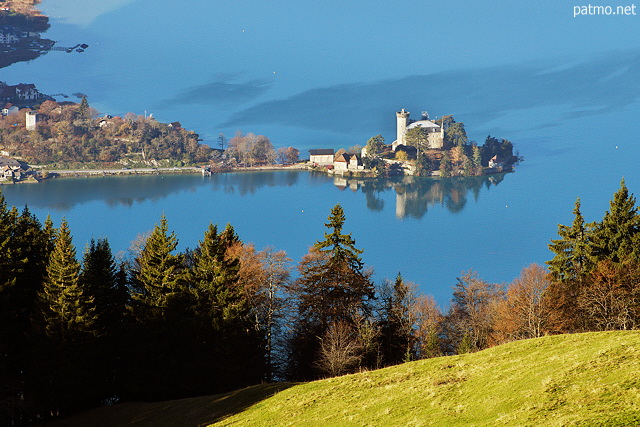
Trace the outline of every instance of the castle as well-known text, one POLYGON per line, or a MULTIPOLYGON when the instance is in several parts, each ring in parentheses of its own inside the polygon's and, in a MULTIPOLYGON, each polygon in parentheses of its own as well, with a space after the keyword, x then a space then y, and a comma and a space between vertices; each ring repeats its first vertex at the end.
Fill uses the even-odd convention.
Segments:
POLYGON ((401 111, 396 112, 397 122, 397 139, 391 144, 394 152, 399 145, 406 145, 405 139, 407 131, 416 127, 419 127, 423 129, 427 132, 428 142, 429 149, 442 149, 444 144, 444 129, 439 125, 429 120, 428 113, 424 112, 422 114, 422 119, 418 121, 414 121, 409 118, 410 113, 403 108, 401 111))

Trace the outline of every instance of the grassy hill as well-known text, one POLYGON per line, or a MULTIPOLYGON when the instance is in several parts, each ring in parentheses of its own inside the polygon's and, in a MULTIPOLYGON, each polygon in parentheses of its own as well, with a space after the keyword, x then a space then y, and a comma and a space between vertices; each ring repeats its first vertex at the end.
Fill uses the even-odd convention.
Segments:
POLYGON ((166 426, 212 425, 264 426, 287 425, 357 426, 483 425, 640 425, 640 331, 624 331, 553 336, 511 343, 476 353, 418 361, 380 370, 301 384, 260 385, 220 395, 155 403, 128 403, 97 409, 51 424, 56 426, 141 425, 166 426))

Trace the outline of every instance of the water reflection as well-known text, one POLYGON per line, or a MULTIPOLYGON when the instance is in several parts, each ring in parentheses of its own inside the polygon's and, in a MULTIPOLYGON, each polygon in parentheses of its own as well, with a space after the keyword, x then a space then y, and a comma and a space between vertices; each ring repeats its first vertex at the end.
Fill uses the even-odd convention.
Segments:
POLYGON ((225 193, 238 194, 242 196, 253 194, 262 187, 294 186, 298 181, 301 173, 305 173, 300 171, 281 171, 277 172, 267 171, 262 172, 250 172, 230 173, 214 175, 211 178, 211 185, 214 190, 223 190, 225 193))
MULTIPOLYGON (((423 218, 431 206, 444 206, 451 214, 462 211, 471 197, 476 202, 483 187, 487 188, 498 185, 504 178, 504 173, 479 177, 461 177, 440 179, 411 177, 377 180, 342 177, 303 171, 263 171, 259 172, 241 172, 218 174, 208 177, 197 175, 152 175, 116 177, 58 179, 35 184, 21 184, 1 187, 2 192, 10 205, 49 209, 57 211, 68 211, 79 205, 102 200, 110 208, 129 207, 149 201, 156 202, 165 198, 177 202, 176 196, 182 193, 195 193, 204 190, 206 194, 221 193, 244 197, 253 195, 262 189, 273 187, 292 187, 302 184, 304 192, 310 187, 333 183, 340 190, 364 193, 367 207, 371 212, 382 212, 391 200, 385 194, 395 194, 395 214, 397 218, 423 218)), ((197 200, 203 195, 193 195, 197 200)))
POLYGON ((418 219, 423 218, 428 211, 429 207, 434 205, 443 206, 451 213, 457 213, 463 211, 470 194, 477 203, 482 186, 488 188, 499 184, 504 178, 505 174, 496 174, 480 177, 461 177, 437 179, 430 178, 408 177, 394 179, 376 180, 350 178, 334 176, 334 185, 342 190, 362 191, 365 195, 367 208, 372 211, 382 211, 385 207, 385 201, 381 194, 388 191, 395 191, 395 211, 396 217, 401 219, 407 217, 418 219))
MULTIPOLYGON (((39 184, 21 184, 0 187, 9 205, 51 209, 58 211, 69 211, 77 205, 103 200, 108 207, 129 207, 148 201, 157 201, 184 192, 195 192, 202 187, 242 196, 254 194, 262 187, 292 186, 297 183, 302 172, 298 171, 286 171, 284 172, 256 172, 217 174, 210 177, 203 177, 199 175, 153 175, 122 177, 74 178, 45 181, 39 184)), ((325 181, 330 180, 325 175, 325 181)))
POLYGON ((52 49, 55 42, 47 39, 41 38, 41 33, 46 32, 49 27, 49 18, 36 10, 30 5, 21 6, 15 5, 16 9, 5 7, 0 8, 0 69, 15 63, 23 61, 29 61, 36 58, 52 49))

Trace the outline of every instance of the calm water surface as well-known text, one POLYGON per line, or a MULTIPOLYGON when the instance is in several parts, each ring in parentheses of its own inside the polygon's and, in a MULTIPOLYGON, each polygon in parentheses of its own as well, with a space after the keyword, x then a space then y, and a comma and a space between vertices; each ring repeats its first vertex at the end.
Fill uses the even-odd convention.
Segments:
POLYGON ((0 81, 34 83, 45 93, 86 94, 91 104, 104 114, 149 113, 166 122, 178 120, 213 144, 220 131, 231 137, 237 130, 268 135, 276 147, 293 145, 300 149, 351 147, 380 132, 390 143, 395 137, 395 111, 405 107, 416 117, 425 109, 433 116, 451 114, 464 123, 470 139, 482 143, 487 134, 512 140, 526 160, 515 173, 489 180, 382 183, 335 182, 326 176, 294 172, 220 175, 207 180, 199 176, 162 176, 65 180, 2 189, 10 204, 28 205, 43 219, 49 213, 57 223, 63 215, 69 220, 77 246, 82 247, 90 237, 108 236, 116 251, 125 250, 138 233, 149 231, 164 212, 184 247, 194 247, 209 223, 233 223, 243 240, 286 250, 297 261, 324 232, 323 224, 333 204, 342 202, 347 214, 346 228, 365 251, 363 260, 376 268, 378 279, 395 276, 399 271, 445 305, 450 296, 450 287, 463 269, 475 268, 484 279, 499 282, 512 280, 524 265, 548 260, 547 242, 555 236, 557 223, 570 223, 573 203, 580 196, 587 221, 600 219, 623 176, 633 193, 640 191, 640 144, 640 16, 572 17, 572 3, 547 0, 526 3, 510 1, 433 3, 426 1, 389 2, 353 1, 298 2, 284 1, 257 2, 106 0, 43 0, 42 8, 51 18, 51 29, 42 35, 65 47, 84 42, 91 46, 82 53, 55 52, 0 70, 0 81))
POLYGON ((233 224, 241 238, 261 248, 270 245, 287 251, 294 260, 299 260, 312 244, 323 236, 327 214, 335 203, 342 203, 347 215, 346 231, 351 232, 360 248, 365 249, 364 261, 375 268, 377 279, 393 278, 399 271, 444 302, 448 299, 449 287, 461 270, 473 267, 491 265, 486 271, 508 279, 522 262, 511 249, 510 233, 496 233, 487 226, 499 214, 508 225, 513 215, 504 204, 501 191, 511 176, 498 175, 490 177, 438 180, 434 179, 362 180, 335 178, 322 174, 294 171, 220 174, 209 178, 195 175, 86 178, 53 180, 39 184, 7 186, 1 188, 9 203, 18 206, 28 205, 41 219, 50 214, 57 224, 63 216, 69 221, 76 244, 80 248, 92 237, 108 237, 115 251, 126 251, 138 234, 149 231, 164 212, 180 240, 180 249, 196 246, 209 223, 233 224))

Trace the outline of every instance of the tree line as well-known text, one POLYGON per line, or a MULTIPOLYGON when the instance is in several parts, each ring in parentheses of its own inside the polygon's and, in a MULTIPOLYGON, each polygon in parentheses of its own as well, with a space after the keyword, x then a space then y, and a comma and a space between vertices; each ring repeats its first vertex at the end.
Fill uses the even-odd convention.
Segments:
POLYGON ((0 423, 18 424, 77 411, 84 408, 130 400, 161 400, 216 393, 266 381, 301 381, 383 367, 413 360, 476 351, 505 342, 557 333, 638 328, 640 317, 639 247, 640 215, 623 180, 601 222, 585 223, 577 202, 572 226, 559 225, 559 238, 551 241, 549 268, 534 264, 524 268, 519 277, 507 284, 488 283, 471 270, 464 272, 455 284, 449 309, 442 311, 431 296, 422 294, 399 273, 395 279, 374 283, 372 269, 366 267, 354 238, 344 230, 346 215, 339 204, 330 211, 325 231, 296 266, 285 252, 268 248, 260 251, 240 239, 230 224, 223 229, 211 224, 196 247, 177 252, 178 240, 164 215, 151 233, 135 241, 128 256, 116 260, 106 239, 90 240, 79 261, 68 224, 63 220, 57 229, 49 218, 42 225, 31 212, 8 207, 0 195, 0 423))

